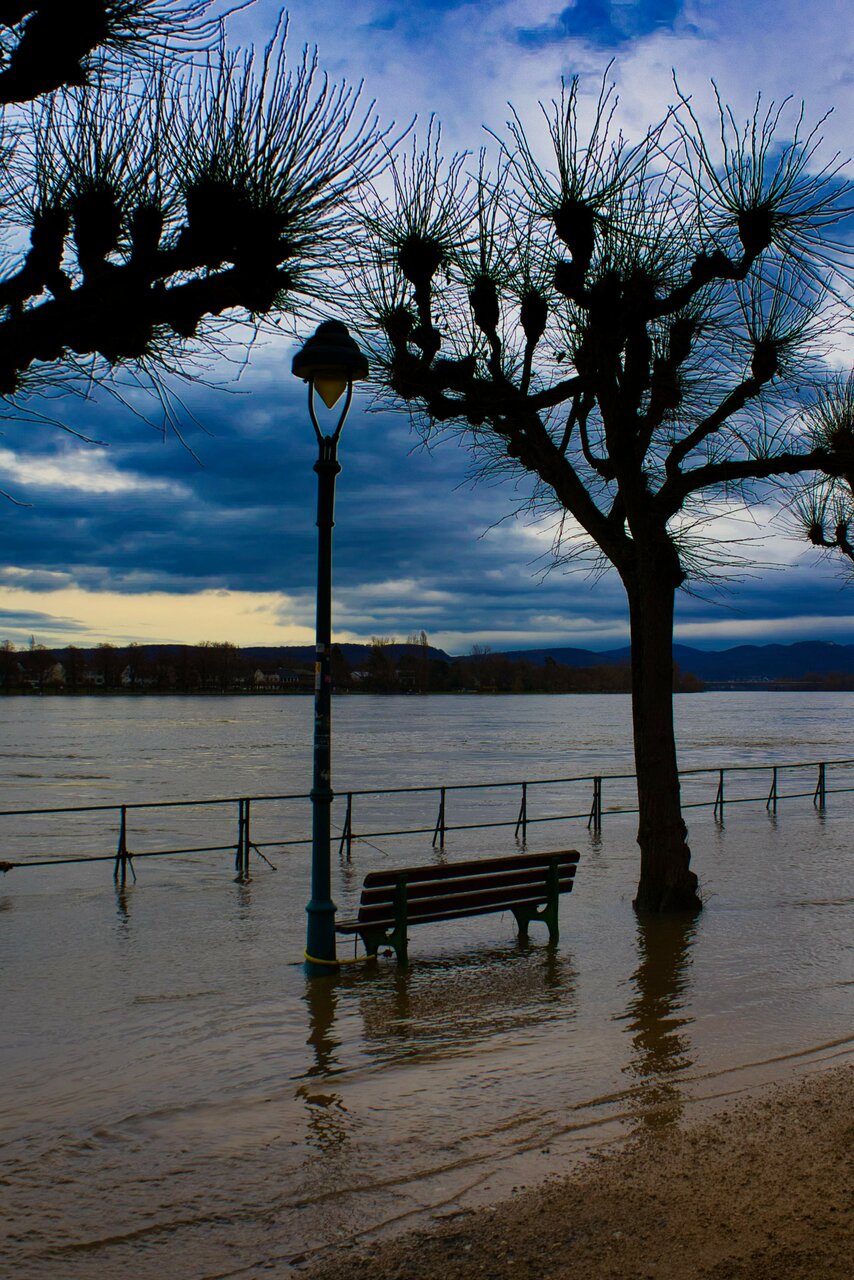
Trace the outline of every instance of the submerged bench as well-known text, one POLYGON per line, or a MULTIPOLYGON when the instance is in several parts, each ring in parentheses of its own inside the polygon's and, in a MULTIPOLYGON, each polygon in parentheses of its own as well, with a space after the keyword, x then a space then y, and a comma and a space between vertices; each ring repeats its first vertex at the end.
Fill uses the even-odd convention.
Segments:
POLYGON ((515 915, 520 935, 526 937, 529 923, 540 920, 548 926, 550 941, 558 941, 558 895, 571 891, 580 854, 574 850, 559 851, 372 872, 364 880, 358 915, 354 919, 337 922, 336 933, 359 935, 369 955, 376 955, 380 945, 392 946, 400 964, 407 961, 407 926, 444 921, 509 910, 515 915))

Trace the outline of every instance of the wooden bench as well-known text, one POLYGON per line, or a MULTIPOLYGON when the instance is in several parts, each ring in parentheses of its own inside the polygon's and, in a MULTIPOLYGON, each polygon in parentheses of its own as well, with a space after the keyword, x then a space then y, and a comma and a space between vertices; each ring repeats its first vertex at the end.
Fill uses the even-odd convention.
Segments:
POLYGON ((512 910, 521 936, 526 937, 529 923, 538 919, 548 926, 550 941, 557 941, 559 894, 571 892, 579 853, 574 850, 559 851, 372 872, 365 876, 357 917, 336 924, 338 934, 359 934, 369 955, 375 956, 382 945, 392 946, 400 964, 407 961, 407 926, 512 910))

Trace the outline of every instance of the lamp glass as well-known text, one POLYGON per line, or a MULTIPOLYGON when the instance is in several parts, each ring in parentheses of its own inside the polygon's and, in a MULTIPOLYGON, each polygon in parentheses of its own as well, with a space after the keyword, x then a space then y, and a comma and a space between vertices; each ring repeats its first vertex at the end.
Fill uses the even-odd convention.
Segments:
POLYGON ((348 379, 339 372, 319 372, 313 379, 315 389, 328 409, 332 409, 346 389, 348 384, 348 379))

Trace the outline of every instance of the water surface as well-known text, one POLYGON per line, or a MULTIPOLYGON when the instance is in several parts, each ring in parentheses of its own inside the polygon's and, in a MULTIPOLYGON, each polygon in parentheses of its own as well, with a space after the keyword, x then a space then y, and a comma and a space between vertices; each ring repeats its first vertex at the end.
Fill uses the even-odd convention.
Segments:
MULTIPOLYGON (((353 966, 336 979, 307 983, 301 967, 308 872, 306 848, 267 849, 276 872, 255 858, 249 884, 235 884, 232 852, 136 862, 137 881, 116 892, 110 863, 12 872, 0 883, 0 963, 3 972, 2 1171, 7 1235, 0 1252, 7 1273, 31 1278, 262 1276, 273 1263, 286 1275, 316 1249, 480 1203, 564 1168, 603 1138, 641 1126, 666 1125, 710 1099, 850 1055, 852 794, 832 794, 823 814, 812 807, 815 770, 804 770, 780 787, 809 793, 767 814, 763 801, 727 807, 723 825, 704 807, 689 812, 691 842, 708 906, 698 921, 639 925, 630 907, 638 867, 632 820, 610 811, 631 798, 630 783, 605 784, 605 821, 598 838, 580 821, 528 826, 528 848, 580 848, 577 890, 562 901, 560 945, 516 943, 511 915, 411 930, 411 968, 353 966)), ((0 702, 1 808, 305 792, 309 786, 312 709, 308 698, 11 698, 0 702)), ((338 789, 629 772, 630 710, 622 696, 349 698, 335 700, 335 775, 338 789)), ((853 695, 702 694, 676 699, 683 767, 850 757, 853 695)), ((342 909, 357 900, 362 875, 377 866, 515 850, 513 826, 450 834, 443 855, 423 836, 355 843, 350 863, 335 861, 335 894, 342 909)), ((115 814, 0 820, 0 860, 71 851, 107 853, 116 848, 115 814)), ((208 811, 130 811, 129 844, 138 850, 178 838, 227 845, 237 835, 234 806, 208 811)), ((296 838, 306 832, 307 805, 297 802, 252 807, 258 840, 296 838)), ((516 819, 519 792, 450 795, 451 820, 516 819)), ((589 786, 531 790, 531 816, 589 810, 589 786)), ((436 796, 397 801, 400 825, 433 824, 436 796)), ((767 793, 769 774, 728 781, 728 798, 767 793)), ((362 830, 390 819, 375 801, 356 801, 362 830)), ((686 781, 689 802, 712 798, 715 777, 686 781)), ((850 770, 828 778, 854 786, 850 770)))

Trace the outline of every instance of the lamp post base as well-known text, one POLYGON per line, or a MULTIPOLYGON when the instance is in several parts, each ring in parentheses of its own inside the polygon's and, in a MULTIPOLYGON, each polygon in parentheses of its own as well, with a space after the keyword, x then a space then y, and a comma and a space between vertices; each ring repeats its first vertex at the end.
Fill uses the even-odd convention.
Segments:
POLYGON ((312 899, 306 907, 307 916, 306 971, 309 976, 321 976, 336 972, 339 967, 336 956, 335 920, 336 905, 330 900, 319 901, 312 899))

